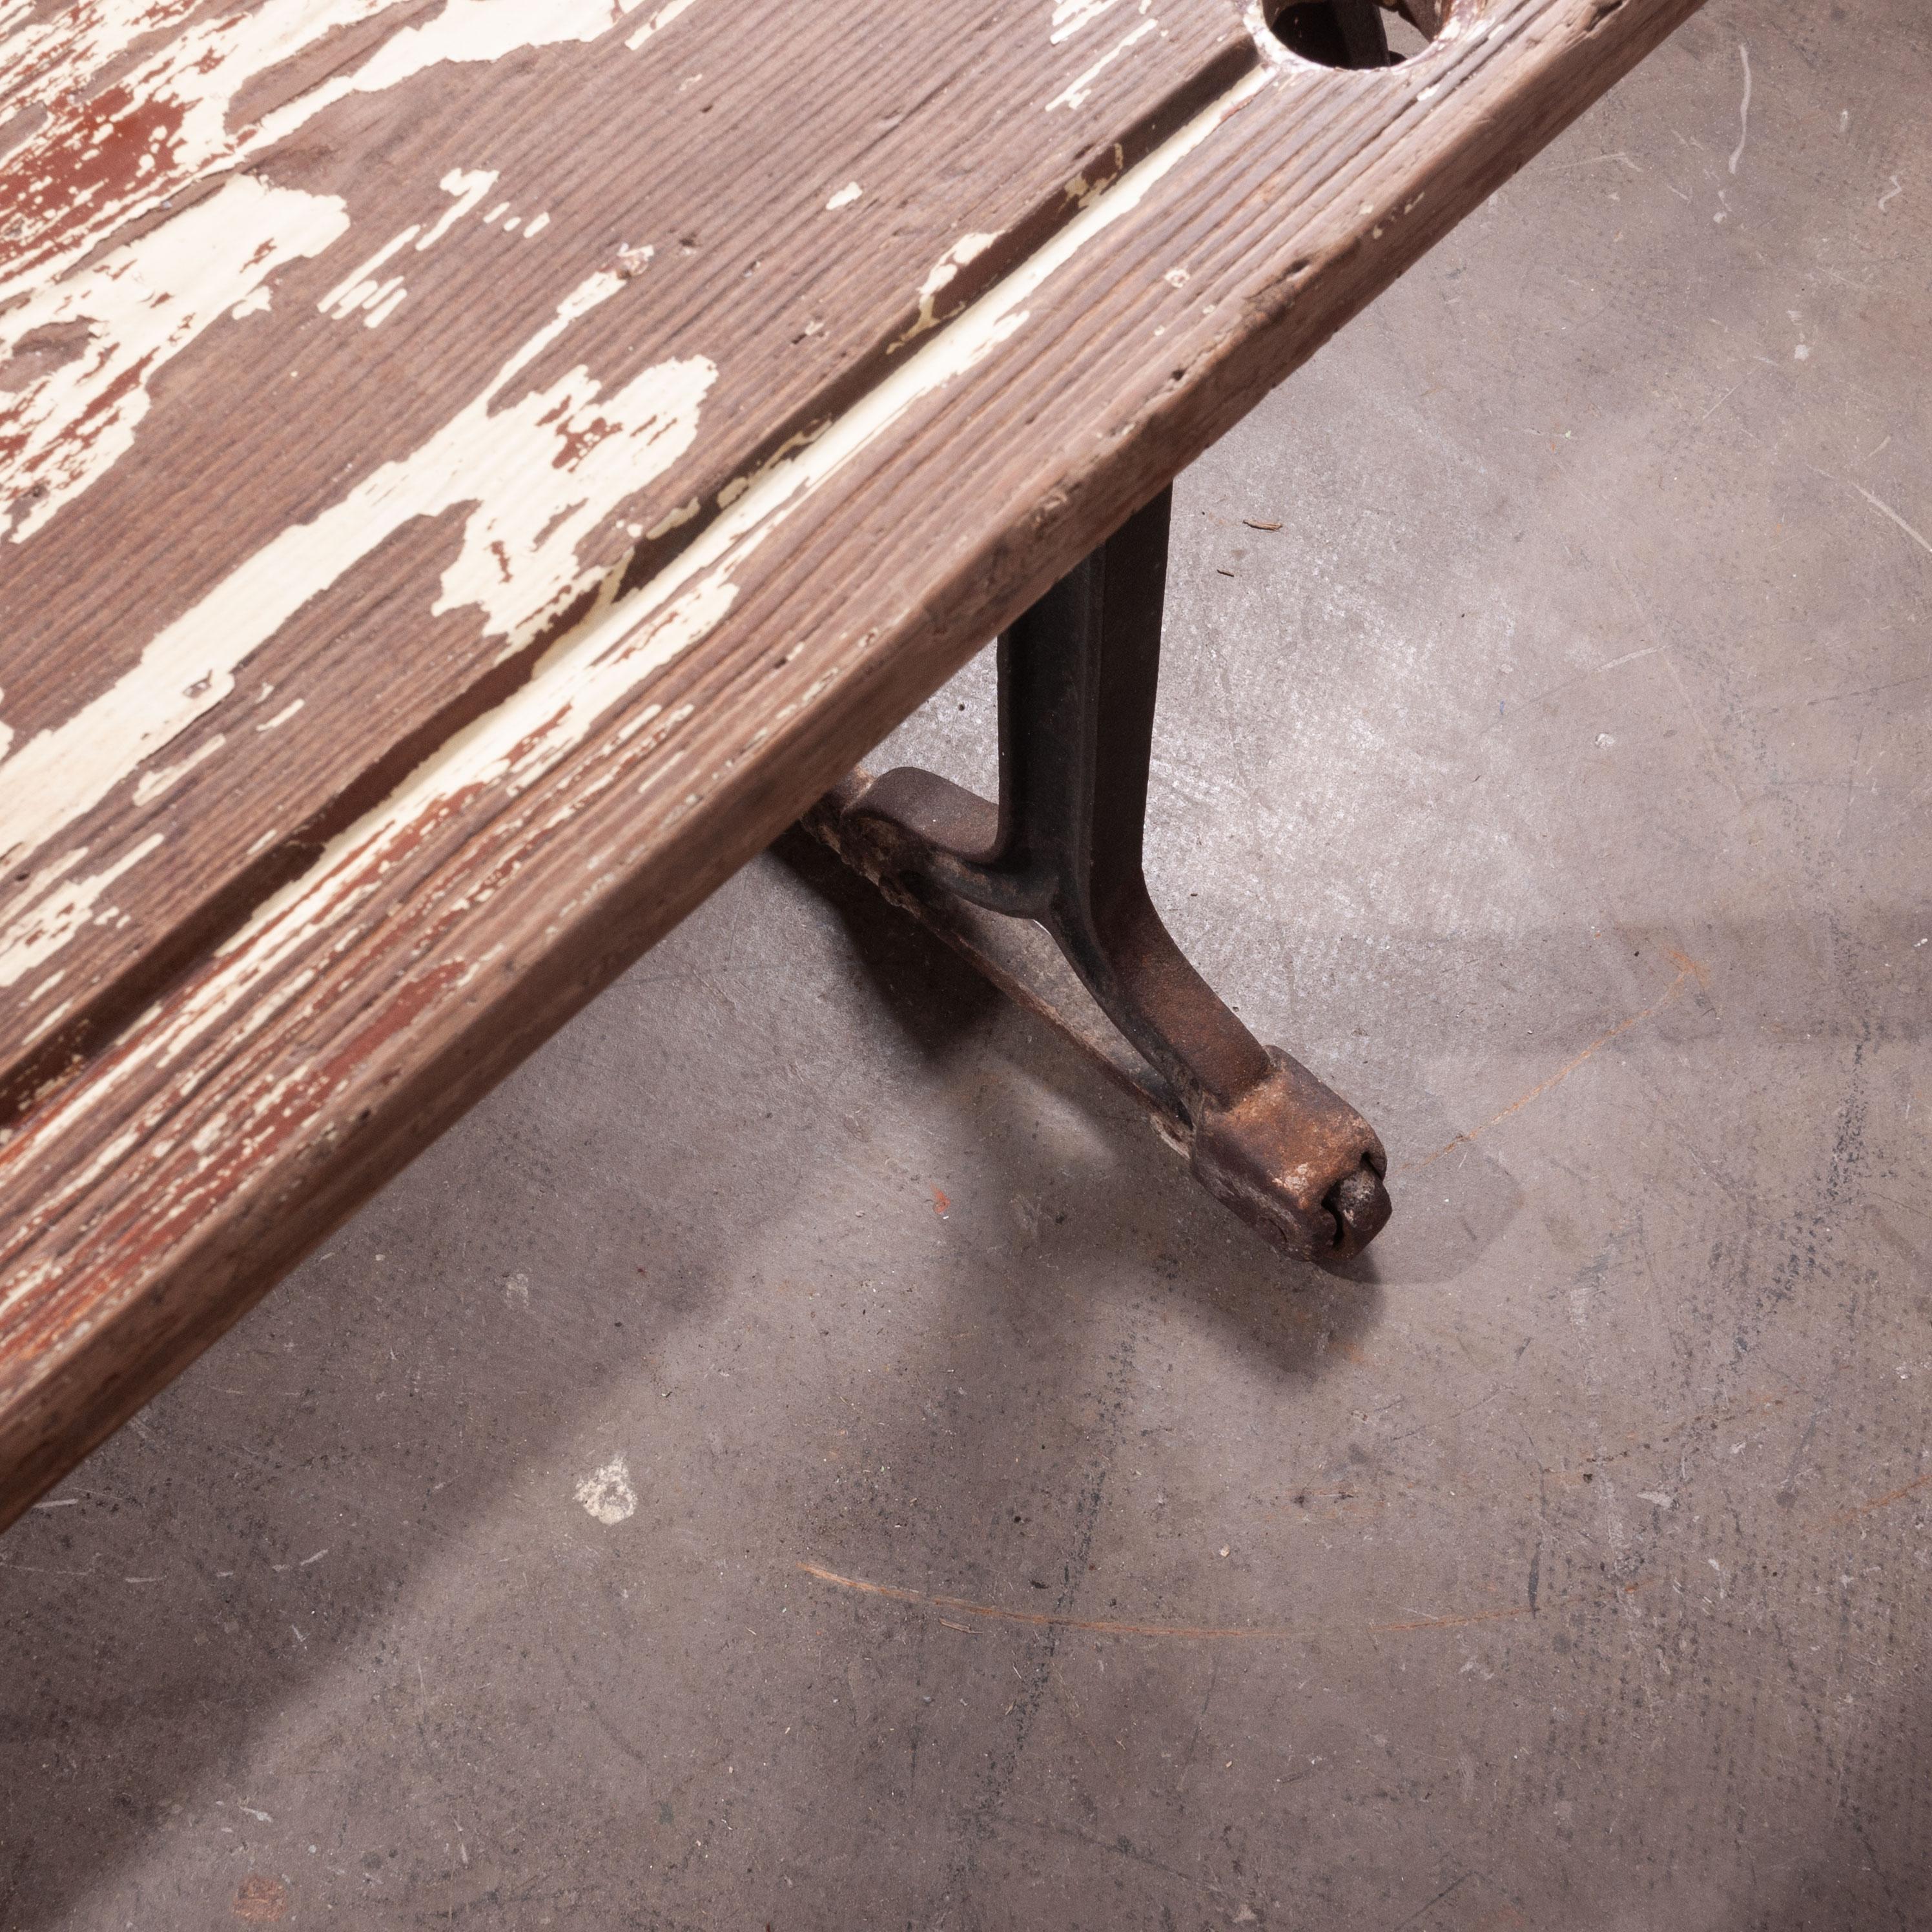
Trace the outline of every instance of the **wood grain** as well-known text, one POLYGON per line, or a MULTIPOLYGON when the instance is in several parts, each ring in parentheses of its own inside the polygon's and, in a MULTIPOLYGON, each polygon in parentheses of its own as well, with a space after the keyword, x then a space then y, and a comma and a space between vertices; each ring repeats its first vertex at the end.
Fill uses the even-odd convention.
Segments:
MULTIPOLYGON (((749 0, 695 0, 688 8, 629 9, 601 36, 422 67, 394 89, 346 92, 284 139, 207 167, 152 236, 218 197, 287 192, 370 208, 312 255, 290 253, 312 208, 273 229, 268 308, 221 321, 168 362, 123 454, 8 551, 1 809, 50 832, 29 844, 0 815, 10 878, 81 851, 41 898, 112 872, 23 987, 74 974, 5 1025, 17 1113, 0 1154, 0 1521, 8 1520, 248 1306, 305 1250, 779 829, 1058 574, 1174 473, 1693 9, 1696 0, 1503 0, 1454 13, 1430 50, 1390 70, 1333 74, 1280 56, 1231 4, 1178 4, 1105 8, 1055 44, 1078 5, 980 5, 961 26, 907 28, 886 6, 826 8, 847 32, 778 44, 749 0), (509 259, 483 198, 427 251, 404 243, 405 295, 376 328, 317 308, 351 266, 463 197, 434 182, 515 166, 514 209, 553 218, 509 259), (72 796, 112 784, 69 817, 8 767, 98 704, 72 796), (232 686, 204 710, 138 668, 170 637, 169 674, 213 652, 232 686), (165 744, 135 743, 150 700, 194 714, 165 744), (259 362, 209 346, 260 322, 259 362)), ((340 0, 336 32, 250 80, 268 103, 360 76, 436 10, 371 41, 380 0, 340 0)), ((14 340, 16 358, 70 355, 57 320, 14 340)), ((67 285, 131 244, 104 234, 67 285)), ((44 260, 27 301, 51 306, 44 260)))
MULTIPOLYGON (((661 566, 733 482, 871 386, 898 342, 992 282, 1072 209, 1065 187, 1097 153, 1112 169, 1251 58, 1234 10, 1214 4, 1103 68, 1077 108, 1042 109, 1094 62, 1094 32, 1016 43, 1031 8, 983 0, 915 34, 889 0, 841 0, 808 34, 778 38, 754 0, 700 0, 633 50, 610 0, 536 8, 483 0, 518 33, 547 18, 610 31, 493 62, 441 62, 378 92, 314 107, 342 59, 290 76, 232 55, 245 172, 176 181, 170 217, 128 240, 75 208, 14 236, 0 289, 30 280, 52 237, 100 228, 94 267, 39 284, 0 326, 30 346, 15 394, 0 686, 15 747, 0 782, 0 1114, 111 1030, 455 728, 518 682, 562 604, 602 577, 661 566), (586 310, 506 379, 574 296, 586 310), (248 139, 250 116, 295 122, 280 141, 248 139), (65 328, 69 361, 47 367, 49 331, 65 328)), ((91 142, 113 118, 120 89, 76 106, 64 146, 51 122, 9 167, 18 205, 38 166, 71 202, 97 183, 91 142)), ((249 17, 327 10, 262 0, 249 17)))

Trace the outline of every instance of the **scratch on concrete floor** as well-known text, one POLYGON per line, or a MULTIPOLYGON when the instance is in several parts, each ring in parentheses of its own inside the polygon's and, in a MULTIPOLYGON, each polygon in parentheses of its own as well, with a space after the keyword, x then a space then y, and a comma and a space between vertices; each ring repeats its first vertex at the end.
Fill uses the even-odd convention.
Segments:
POLYGON ((1741 812, 1750 816, 1741 790, 1733 778, 1671 655, 1665 648, 1648 609, 1639 598, 1619 560, 1612 554, 1611 562, 1618 580, 1644 628, 1651 637, 1703 742, 1714 770, 1732 790, 1741 812))
MULTIPOLYGON (((815 1580, 841 1588, 925 1609, 946 1610, 992 1620, 1034 1627, 1052 1627, 1106 1634, 1196 1640, 1250 1640, 1306 1641, 1331 1633, 1339 1626, 1328 1624, 1297 1627, 1216 1627, 1137 1623, 1082 1618, 1066 1615, 1019 1612, 844 1576, 812 1564, 800 1562, 796 1568, 815 1580)), ((1352 1628, 1372 1636, 1461 1628, 1530 1615, 1526 1605, 1449 1616, 1420 1616, 1400 1621, 1352 1628)))
POLYGON ((1466 1882, 1470 1874, 1466 1872, 1392 1928, 1392 1932, 1404 1932, 1404 1928, 1413 1924, 1435 1906, 1449 1896, 1466 1882))
POLYGON ((1928 1474, 1886 1494, 1814 1522, 1809 1527, 1820 1528, 1840 1525, 1894 1503, 1932 1484, 1932 1474, 1928 1474))
POLYGON ((1871 506, 1895 524, 1922 548, 1932 554, 1932 542, 1888 504, 1862 486, 1853 484, 1858 493, 1871 506))
POLYGON ((1406 1174, 1427 1166, 1458 1146, 1472 1142, 1479 1136, 1510 1117, 1559 1084, 1606 1045, 1670 1005, 1694 980, 1701 983, 1708 974, 1706 967, 1680 954, 1672 956, 1683 962, 1675 980, 1658 1001, 1600 1036, 1564 1066, 1484 1124, 1461 1132, 1430 1155, 1397 1169, 1398 1174, 1406 1174))
POLYGON ((1634 172, 1640 175, 1646 171, 1626 152, 1619 151, 1560 164, 1550 172, 1562 172, 1609 163, 1620 163, 1634 172))

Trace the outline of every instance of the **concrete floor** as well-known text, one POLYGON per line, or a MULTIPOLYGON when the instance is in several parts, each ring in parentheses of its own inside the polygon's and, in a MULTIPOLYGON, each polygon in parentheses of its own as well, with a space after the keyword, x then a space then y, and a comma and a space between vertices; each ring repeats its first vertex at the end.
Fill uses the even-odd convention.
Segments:
MULTIPOLYGON (((1186 943, 1259 1031, 1306 1058, 1378 1124, 1396 1168, 1396 1220, 1352 1282, 1282 1264, 1200 1192, 1124 1101, 811 850, 783 848, 733 882, 0 1544, 0 1927, 818 1928, 1830 1928, 1932 1926, 1932 1280, 1925 1034, 1932 968, 1932 424, 1928 410, 1932 62, 1920 0, 1798 10, 1719 0, 1181 482, 1151 872, 1186 943)), ((983 770, 991 694, 982 664, 905 729, 902 749, 983 770)))

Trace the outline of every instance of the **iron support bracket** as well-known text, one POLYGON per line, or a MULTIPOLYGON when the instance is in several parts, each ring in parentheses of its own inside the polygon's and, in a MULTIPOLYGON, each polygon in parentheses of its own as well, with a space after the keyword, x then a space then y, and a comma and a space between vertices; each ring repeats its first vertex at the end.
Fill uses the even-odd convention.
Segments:
POLYGON ((1058 1028, 1142 1102, 1208 1191, 1288 1253, 1321 1264, 1358 1254, 1390 1215, 1383 1145, 1358 1113, 1292 1056, 1258 1042, 1200 976, 1167 930, 1148 893, 1142 855, 1166 579, 1172 491, 1164 490, 1023 615, 998 640, 999 800, 996 805, 930 772, 906 766, 875 778, 857 771, 806 814, 806 827, 1016 998, 1058 1028), (1067 966, 1092 1000, 1090 1006, 1068 982, 1067 966))

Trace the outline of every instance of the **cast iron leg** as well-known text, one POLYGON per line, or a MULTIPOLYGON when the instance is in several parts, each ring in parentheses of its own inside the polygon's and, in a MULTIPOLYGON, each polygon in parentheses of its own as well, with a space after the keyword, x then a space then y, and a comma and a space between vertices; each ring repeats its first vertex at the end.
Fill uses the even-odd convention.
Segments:
MULTIPOLYGON (((1289 1055, 1258 1042, 1182 955, 1150 902, 1142 872, 1142 847, 1160 649, 1171 493, 1165 491, 1032 607, 998 642, 1000 798, 997 806, 934 774, 911 767, 848 782, 807 819, 812 830, 984 965, 982 946, 959 939, 962 904, 1043 927, 1101 1008, 1152 1072, 1131 1083, 1157 1114, 1210 1191, 1288 1252, 1321 1262, 1359 1252, 1388 1218, 1382 1145, 1361 1118, 1289 1055)), ((1091 1046, 1049 998, 1032 992, 1028 1002, 1091 1046)))

